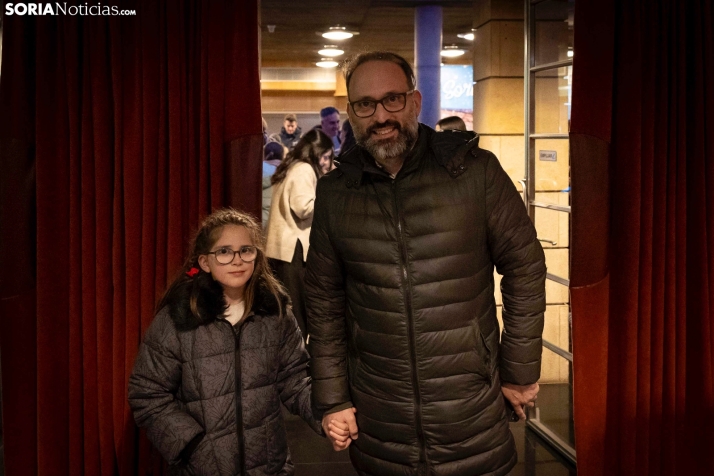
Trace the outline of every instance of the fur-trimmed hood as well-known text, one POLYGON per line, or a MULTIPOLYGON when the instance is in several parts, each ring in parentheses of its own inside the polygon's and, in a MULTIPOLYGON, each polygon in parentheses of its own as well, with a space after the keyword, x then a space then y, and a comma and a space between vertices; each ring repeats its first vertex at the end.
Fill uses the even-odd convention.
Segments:
MULTIPOLYGON (((176 287, 167 300, 167 304, 169 308, 169 314, 177 330, 183 332, 192 330, 222 318, 228 306, 225 300, 221 285, 208 274, 201 273, 195 280, 189 280, 176 287), (198 287, 197 311, 201 317, 197 318, 192 312, 190 304, 190 297, 194 287, 198 287)), ((256 289, 256 293, 251 312, 257 315, 267 315, 278 314, 280 307, 277 300, 261 280, 256 289)), ((290 304, 288 296, 281 292, 281 298, 283 310, 287 309, 290 304)))

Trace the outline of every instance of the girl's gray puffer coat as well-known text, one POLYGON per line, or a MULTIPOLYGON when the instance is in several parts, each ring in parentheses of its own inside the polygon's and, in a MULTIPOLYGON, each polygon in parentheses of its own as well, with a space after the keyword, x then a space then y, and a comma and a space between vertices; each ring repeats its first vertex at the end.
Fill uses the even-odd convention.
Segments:
POLYGON ((321 433, 320 423, 313 419, 310 404, 311 381, 307 373, 308 355, 298 326, 290 310, 280 318, 276 301, 269 292, 258 291, 252 311, 235 328, 222 317, 225 304, 220 286, 207 276, 202 277, 209 278, 198 304, 200 315, 209 317, 203 322, 198 322, 189 309, 187 289, 180 298, 161 309, 150 326, 141 345, 129 383, 129 402, 138 426, 147 428, 147 436, 171 466, 174 474, 217 476, 222 475, 292 475, 294 470, 287 444, 285 428, 280 409, 281 400, 290 411, 306 420, 316 432, 321 433))

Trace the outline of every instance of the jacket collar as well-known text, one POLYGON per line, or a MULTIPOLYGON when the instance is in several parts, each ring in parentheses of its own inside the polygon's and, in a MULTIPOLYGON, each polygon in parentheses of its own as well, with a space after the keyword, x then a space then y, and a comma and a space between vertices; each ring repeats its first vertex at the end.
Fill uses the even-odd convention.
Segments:
MULTIPOLYGON (((198 290, 196 307, 202 319, 197 319, 191 311, 190 298, 193 285, 192 281, 187 281, 177 289, 175 295, 168 301, 169 312, 178 331, 187 331, 195 329, 202 325, 206 325, 222 318, 227 308, 222 288, 219 283, 213 280, 209 275, 200 277, 201 281, 197 282, 198 290)), ((279 312, 278 302, 275 298, 262 283, 258 283, 253 304, 245 318, 255 315, 273 315, 279 312)), ((287 296, 281 293, 280 297, 283 309, 287 307, 289 303, 287 296)))
MULTIPOLYGON (((479 136, 473 132, 449 131, 438 133, 424 124, 419 124, 419 134, 416 144, 406 157, 403 165, 397 175, 396 180, 417 170, 426 155, 431 151, 439 164, 447 169, 452 177, 459 177, 466 169, 464 163, 466 155, 470 150, 478 147, 479 136)), ((337 167, 346 178, 346 185, 350 188, 359 186, 366 174, 378 175, 383 177, 390 178, 389 174, 377 165, 375 160, 362 146, 354 146, 341 159, 340 163, 337 167)))
MULTIPOLYGON (((362 147, 358 145, 353 147, 342 157, 338 166, 337 166, 346 177, 346 183, 348 187, 356 187, 361 184, 364 176, 368 174, 391 178, 387 172, 377 164, 376 160, 362 147)), ((418 136, 417 141, 412 149, 405 158, 404 164, 396 176, 401 177, 415 170, 427 149, 428 140, 425 132, 426 126, 419 124, 418 136)))
POLYGON ((300 137, 302 131, 300 127, 298 126, 295 131, 295 132, 291 134, 287 132, 284 126, 282 126, 281 129, 281 135, 286 136, 284 137, 295 139, 300 137))

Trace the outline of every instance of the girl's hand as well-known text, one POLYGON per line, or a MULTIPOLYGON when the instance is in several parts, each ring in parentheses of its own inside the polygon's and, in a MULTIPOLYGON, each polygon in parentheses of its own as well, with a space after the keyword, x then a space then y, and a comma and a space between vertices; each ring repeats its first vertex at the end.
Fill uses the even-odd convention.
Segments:
POLYGON ((335 451, 341 451, 347 448, 351 443, 352 439, 357 439, 358 435, 356 420, 354 416, 356 409, 354 407, 341 411, 323 416, 322 425, 323 429, 330 440, 335 451))

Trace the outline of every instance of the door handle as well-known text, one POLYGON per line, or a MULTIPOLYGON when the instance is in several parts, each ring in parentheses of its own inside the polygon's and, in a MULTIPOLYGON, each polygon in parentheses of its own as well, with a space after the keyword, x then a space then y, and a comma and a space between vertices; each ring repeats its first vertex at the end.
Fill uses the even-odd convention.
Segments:
POLYGON ((527 210, 528 208, 529 202, 528 198, 527 179, 522 179, 517 181, 521 184, 523 191, 523 200, 527 210))

